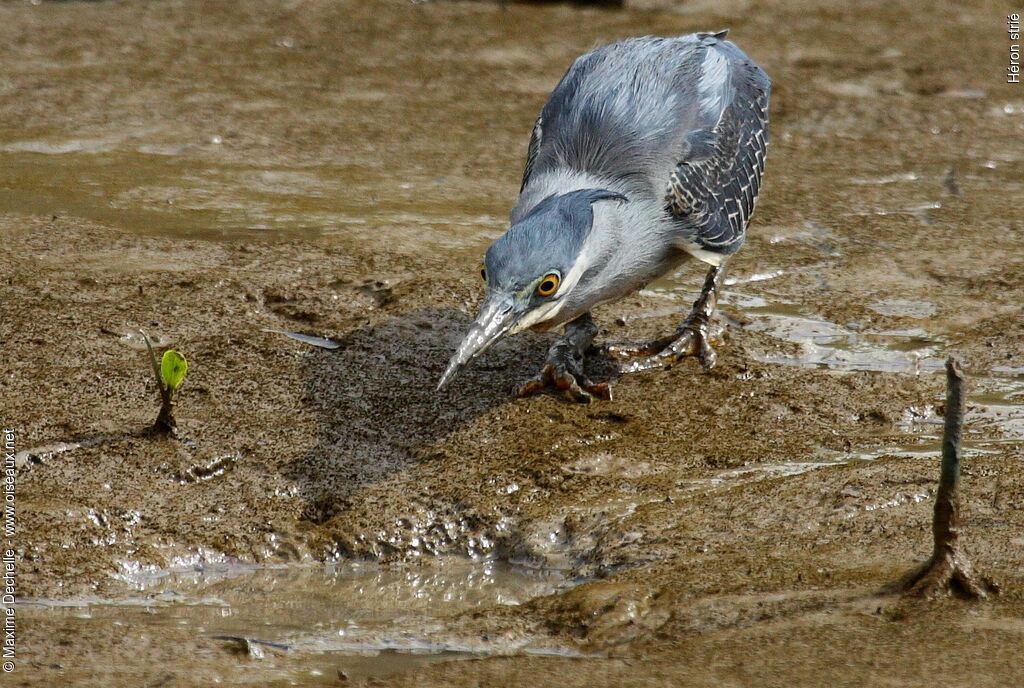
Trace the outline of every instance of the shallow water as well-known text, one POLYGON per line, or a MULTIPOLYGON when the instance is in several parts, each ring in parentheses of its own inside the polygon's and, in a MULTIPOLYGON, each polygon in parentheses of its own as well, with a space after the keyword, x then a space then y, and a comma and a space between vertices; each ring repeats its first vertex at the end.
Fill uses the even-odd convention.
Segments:
MULTIPOLYGON (((141 633, 183 632, 199 645, 231 649, 262 666, 258 679, 243 671, 225 673, 221 685, 334 685, 341 672, 351 678, 388 675, 435 662, 514 652, 575 656, 575 651, 536 637, 464 637, 446 627, 445 618, 478 609, 521 604, 535 597, 555 592, 569 585, 559 572, 521 568, 498 562, 435 560, 422 565, 386 567, 370 564, 264 567, 210 561, 170 570, 151 569, 127 572, 119 577, 131 592, 122 597, 24 600, 21 608, 28 620, 44 614, 61 619, 65 626, 84 636, 107 625, 127 626, 141 633)), ((126 665, 119 680, 131 681, 132 669, 126 665)), ((69 667, 68 680, 75 681, 74 669, 69 667)))

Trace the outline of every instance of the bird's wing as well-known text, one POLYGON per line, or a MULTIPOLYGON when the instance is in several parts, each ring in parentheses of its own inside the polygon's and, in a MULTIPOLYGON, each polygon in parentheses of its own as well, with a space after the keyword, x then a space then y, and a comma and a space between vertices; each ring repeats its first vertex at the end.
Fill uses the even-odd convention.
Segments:
POLYGON ((520 218, 545 197, 558 191, 564 174, 580 173, 600 181, 599 186, 624 191, 627 196, 666 202, 667 209, 677 220, 681 246, 727 254, 737 250, 753 206, 767 142, 767 102, 770 80, 742 51, 719 34, 702 33, 673 38, 638 38, 604 46, 578 58, 552 92, 533 128, 518 204, 512 211, 513 220, 520 218), (729 186, 737 178, 750 181, 746 190, 729 186), (711 210, 728 205, 722 221, 711 210), (737 230, 727 220, 734 212, 737 230), (694 210, 704 203, 705 213, 694 210))
POLYGON ((669 213, 689 230, 690 238, 695 247, 719 255, 730 255, 740 248, 756 202, 768 144, 768 105, 771 85, 766 76, 731 44, 716 41, 708 50, 698 84, 701 111, 706 115, 718 116, 713 126, 698 127, 687 135, 679 160, 670 176, 665 204, 669 213))

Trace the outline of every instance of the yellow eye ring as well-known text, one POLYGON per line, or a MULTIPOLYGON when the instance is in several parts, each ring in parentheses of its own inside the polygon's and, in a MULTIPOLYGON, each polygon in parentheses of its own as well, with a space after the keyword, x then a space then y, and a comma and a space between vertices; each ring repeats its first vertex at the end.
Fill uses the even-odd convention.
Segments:
POLYGON ((560 281, 560 276, 556 273, 550 273, 544 277, 538 285, 536 291, 539 296, 550 296, 557 291, 560 281))
POLYGON ((483 281, 486 283, 487 281, 487 271, 485 266, 482 262, 479 267, 481 276, 483 281))

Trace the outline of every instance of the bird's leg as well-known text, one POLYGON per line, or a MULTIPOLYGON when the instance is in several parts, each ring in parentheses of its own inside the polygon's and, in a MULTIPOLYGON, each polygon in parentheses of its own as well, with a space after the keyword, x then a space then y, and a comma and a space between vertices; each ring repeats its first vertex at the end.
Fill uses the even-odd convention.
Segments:
POLYGON ((674 334, 638 346, 610 345, 605 347, 605 351, 616 358, 629 359, 620 366, 620 372, 627 373, 661 367, 669 368, 686 356, 696 356, 705 370, 711 369, 716 364, 716 354, 711 344, 721 342, 722 328, 712 323, 712 317, 716 309, 718 292, 723 273, 722 266, 713 266, 709 270, 700 295, 695 302, 689 316, 674 334))
POLYGON ((583 366, 584 353, 590 346, 599 329, 588 312, 565 325, 564 335, 550 347, 545 365, 540 374, 522 385, 518 391, 518 396, 526 396, 538 393, 550 385, 562 390, 565 396, 573 401, 588 403, 595 397, 606 400, 611 400, 611 389, 608 383, 594 383, 585 377, 583 366))

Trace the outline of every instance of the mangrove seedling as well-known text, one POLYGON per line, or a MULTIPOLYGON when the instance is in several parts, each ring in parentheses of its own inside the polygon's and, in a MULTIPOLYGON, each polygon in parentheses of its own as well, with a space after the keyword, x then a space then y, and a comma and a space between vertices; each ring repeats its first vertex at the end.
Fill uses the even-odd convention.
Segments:
POLYGON ((140 330, 148 349, 157 386, 161 396, 161 408, 152 429, 156 432, 166 434, 175 434, 177 428, 175 419, 173 415, 174 405, 174 396, 186 376, 188 366, 185 357, 178 351, 171 349, 165 351, 159 363, 149 337, 145 332, 140 330))

